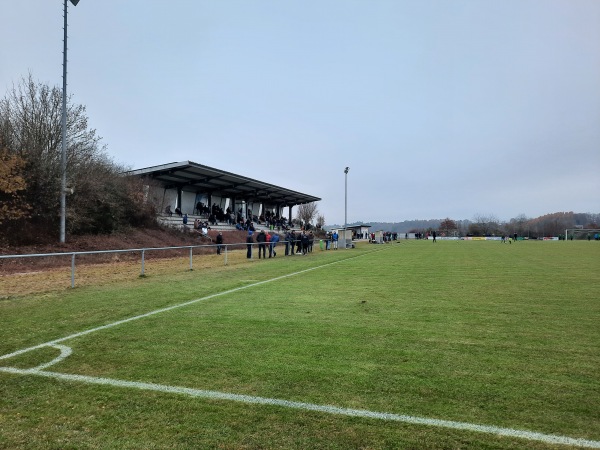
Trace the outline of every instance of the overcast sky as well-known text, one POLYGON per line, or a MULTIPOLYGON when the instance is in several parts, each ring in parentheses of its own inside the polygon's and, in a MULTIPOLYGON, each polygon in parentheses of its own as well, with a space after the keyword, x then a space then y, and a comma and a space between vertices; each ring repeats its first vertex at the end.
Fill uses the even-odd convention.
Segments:
MULTIPOLYGON (((472 219, 476 215, 493 215, 502 221, 524 214, 530 217, 561 211, 600 213, 600 0, 321 0, 317 1, 245 0, 81 0, 76 8, 69 3, 68 91, 75 103, 86 105, 91 127, 96 129, 113 160, 134 169, 188 160, 323 198, 318 207, 328 224, 344 224, 344 168, 348 166, 348 222, 449 218, 472 219)), ((63 0, 2 1, 0 36, 0 96, 30 72, 37 81, 61 87, 63 0)))

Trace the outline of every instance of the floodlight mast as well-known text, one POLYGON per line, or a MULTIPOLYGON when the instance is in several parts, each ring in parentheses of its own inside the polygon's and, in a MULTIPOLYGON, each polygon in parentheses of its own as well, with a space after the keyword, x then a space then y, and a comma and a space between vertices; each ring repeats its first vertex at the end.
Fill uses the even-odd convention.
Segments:
POLYGON ((346 167, 344 171, 345 177, 345 212, 344 233, 344 245, 346 249, 347 247, 346 241, 347 221, 347 175, 349 171, 349 167, 346 167))
MULTIPOLYGON (((66 174, 67 157, 66 126, 66 118, 67 114, 66 109, 67 93, 66 95, 67 83, 67 0, 64 0, 64 20, 63 53, 63 78, 62 101, 62 112, 61 127, 62 131, 61 142, 61 183, 60 206, 60 243, 64 243, 66 234, 66 195, 67 191, 66 174)), ((75 7, 80 0, 69 0, 75 7)))

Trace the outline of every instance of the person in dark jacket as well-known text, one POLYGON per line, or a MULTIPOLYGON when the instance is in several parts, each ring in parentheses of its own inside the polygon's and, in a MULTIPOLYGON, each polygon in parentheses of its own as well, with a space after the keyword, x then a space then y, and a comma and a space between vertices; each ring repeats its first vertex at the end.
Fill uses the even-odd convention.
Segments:
POLYGON ((307 254, 309 247, 309 237, 307 233, 305 232, 303 232, 301 238, 301 242, 302 254, 305 255, 307 254))
POLYGON ((291 230, 290 237, 290 248, 289 255, 292 256, 295 254, 295 249, 297 236, 294 230, 291 230))
POLYGON ((250 230, 248 233, 246 240, 247 246, 247 258, 250 259, 252 258, 252 248, 254 240, 253 239, 253 232, 250 230))
POLYGON ((297 234, 296 236, 296 243, 297 247, 296 252, 297 254, 302 252, 302 237, 304 234, 304 232, 297 234))
POLYGON ((256 238, 256 242, 258 243, 258 251, 259 259, 261 259, 261 255, 262 253, 262 258, 266 258, 266 246, 265 244, 267 240, 266 237, 264 230, 260 230, 256 238))
POLYGON ((216 238, 217 250, 217 255, 219 255, 221 254, 221 250, 223 243, 223 237, 222 232, 219 232, 216 238))
POLYGON ((290 242, 292 241, 291 232, 289 231, 288 230, 285 234, 284 240, 285 244, 285 256, 288 256, 290 253, 290 245, 294 245, 290 242))

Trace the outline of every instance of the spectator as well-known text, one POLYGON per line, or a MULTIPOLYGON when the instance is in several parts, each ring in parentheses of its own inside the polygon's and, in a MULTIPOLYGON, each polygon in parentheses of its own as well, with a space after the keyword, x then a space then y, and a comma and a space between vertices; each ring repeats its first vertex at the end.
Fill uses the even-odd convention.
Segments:
POLYGON ((216 242, 217 246, 216 251, 217 251, 217 255, 220 255, 221 253, 221 249, 223 245, 223 236, 221 231, 220 230, 216 238, 216 242))
POLYGON ((248 234, 246 239, 247 247, 247 257, 248 259, 252 258, 253 235, 253 231, 249 229, 248 234))
POLYGON ((302 254, 305 255, 307 254, 309 247, 309 238, 308 234, 304 231, 301 236, 300 242, 301 244, 302 254))
POLYGON ((276 234, 273 234, 270 241, 269 252, 269 257, 270 259, 272 255, 274 257, 276 256, 276 252, 275 248, 280 239, 279 235, 275 233, 276 234))
POLYGON ((264 230, 260 230, 260 231, 257 236, 256 240, 258 244, 258 251, 259 259, 261 259, 261 254, 263 258, 266 258, 266 246, 265 244, 267 239, 264 230))
POLYGON ((286 233, 286 248, 285 255, 293 255, 294 253, 294 246, 295 234, 293 230, 291 230, 286 233))

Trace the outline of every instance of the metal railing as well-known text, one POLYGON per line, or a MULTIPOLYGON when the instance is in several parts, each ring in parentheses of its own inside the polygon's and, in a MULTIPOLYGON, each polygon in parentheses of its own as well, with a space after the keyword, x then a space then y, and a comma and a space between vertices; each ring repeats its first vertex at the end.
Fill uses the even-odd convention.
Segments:
MULTIPOLYGON (((175 250, 189 249, 189 269, 193 271, 193 250, 199 248, 216 248, 218 244, 204 244, 202 245, 179 246, 169 247, 139 248, 135 249, 108 250, 53 253, 32 254, 10 255, 0 255, 0 260, 12 259, 31 258, 56 257, 71 257, 71 287, 75 287, 75 278, 76 256, 106 254, 133 253, 141 253, 141 271, 140 276, 145 276, 145 261, 146 253, 150 251, 175 250)), ((235 244, 220 244, 224 255, 224 264, 227 265, 227 253, 228 247, 240 247, 247 244, 243 243, 235 244)))
MULTIPOLYGON (((209 244, 181 246, 163 247, 158 247, 112 250, 86 251, 52 253, 30 254, 0 255, 0 261, 11 259, 33 258, 56 257, 71 257, 71 288, 75 287, 76 256, 107 254, 132 253, 140 253, 141 257, 141 268, 140 277, 145 276, 145 261, 146 253, 152 251, 175 250, 189 249, 189 270, 193 270, 193 250, 201 248, 211 248, 216 250, 220 244, 224 260, 224 265, 228 265, 228 250, 233 248, 246 249, 249 245, 254 248, 260 244, 256 242, 251 243, 241 242, 243 243, 219 244, 209 244)), ((286 248, 290 243, 283 241, 279 241, 280 248, 286 248)), ((263 245, 268 248, 270 243, 266 241, 263 245)), ((293 249, 298 241, 294 241, 292 247, 293 249)), ((251 251, 251 256, 255 253, 251 251)))

